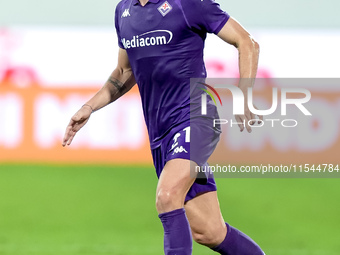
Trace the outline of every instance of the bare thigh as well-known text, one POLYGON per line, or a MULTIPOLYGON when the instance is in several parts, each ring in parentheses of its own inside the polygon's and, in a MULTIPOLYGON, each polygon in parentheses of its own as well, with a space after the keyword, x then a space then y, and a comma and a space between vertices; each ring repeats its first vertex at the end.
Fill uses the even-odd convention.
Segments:
POLYGON ((156 205, 158 213, 162 213, 170 211, 181 208, 183 208, 186 195, 195 180, 195 176, 190 175, 190 160, 182 159, 172 159, 166 163, 163 169, 158 182, 156 194, 156 205))

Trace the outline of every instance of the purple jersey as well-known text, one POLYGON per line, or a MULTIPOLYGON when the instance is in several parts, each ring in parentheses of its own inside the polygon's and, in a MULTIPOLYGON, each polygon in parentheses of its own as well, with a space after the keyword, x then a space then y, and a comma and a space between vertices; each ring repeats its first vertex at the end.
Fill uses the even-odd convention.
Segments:
POLYGON ((206 71, 203 59, 203 51, 205 38, 207 33, 213 33, 217 34, 228 20, 230 15, 220 9, 219 5, 212 0, 150 0, 145 6, 141 6, 138 0, 122 0, 117 6, 115 16, 115 23, 120 47, 126 49, 131 66, 139 88, 142 101, 144 115, 150 139, 151 149, 159 146, 161 139, 174 127, 190 119, 190 78, 206 78, 206 71))

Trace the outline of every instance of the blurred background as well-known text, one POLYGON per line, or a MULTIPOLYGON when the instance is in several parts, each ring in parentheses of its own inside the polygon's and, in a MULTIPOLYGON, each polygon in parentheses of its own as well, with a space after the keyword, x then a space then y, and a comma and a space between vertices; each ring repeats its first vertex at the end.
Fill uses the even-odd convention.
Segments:
MULTIPOLYGON (((138 92, 136 88, 112 105, 92 115, 91 120, 77 136, 70 148, 61 148, 61 141, 66 126, 72 114, 101 87, 117 64, 118 45, 112 18, 117 0, 83 1, 0 0, 0 254, 162 254, 162 230, 154 205, 154 193, 157 181, 154 171, 138 92)), ((242 24, 260 44, 261 50, 258 77, 268 80, 275 78, 323 78, 316 83, 305 84, 305 88, 311 91, 312 99, 308 105, 313 115, 301 128, 292 129, 285 140, 277 138, 275 129, 256 135, 240 136, 226 130, 220 141, 232 165, 268 163, 275 164, 339 164, 340 89, 335 78, 339 78, 340 40, 340 2, 333 0, 244 1, 220 1, 221 7, 242 24)), ((263 247, 267 255, 339 254, 339 202, 340 192, 338 179, 217 179, 221 208, 226 220, 250 235, 263 247)), ((209 77, 238 77, 237 51, 211 34, 206 41, 205 59, 209 77)), ((208 249, 195 245, 193 254, 214 254, 208 249)), ((255 86, 258 95, 267 95, 268 85, 255 86)), ((268 105, 272 97, 263 96, 264 105, 268 105)))

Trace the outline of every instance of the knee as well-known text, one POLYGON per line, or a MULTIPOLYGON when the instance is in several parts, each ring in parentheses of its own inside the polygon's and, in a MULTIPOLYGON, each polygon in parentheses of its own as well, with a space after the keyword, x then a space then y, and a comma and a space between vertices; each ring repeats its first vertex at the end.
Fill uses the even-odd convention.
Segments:
POLYGON ((184 201, 180 201, 183 200, 178 192, 174 189, 164 189, 160 188, 162 189, 157 190, 156 199, 156 207, 158 212, 161 213, 173 210, 179 208, 183 206, 184 201))
POLYGON ((208 247, 211 248, 215 247, 222 243, 226 236, 226 230, 222 227, 220 228, 207 228, 202 231, 196 231, 192 229, 192 234, 194 241, 200 244, 208 247))

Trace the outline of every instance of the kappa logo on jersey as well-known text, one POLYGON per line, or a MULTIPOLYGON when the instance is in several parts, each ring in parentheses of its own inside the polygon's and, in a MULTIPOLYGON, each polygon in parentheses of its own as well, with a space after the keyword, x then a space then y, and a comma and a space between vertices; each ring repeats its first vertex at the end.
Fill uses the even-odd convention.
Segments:
POLYGON ((121 16, 121 18, 130 16, 129 9, 125 9, 121 16))
POLYGON ((165 45, 170 43, 173 37, 173 35, 171 31, 167 30, 153 30, 155 31, 151 31, 135 36, 130 40, 126 39, 127 38, 122 38, 121 41, 125 49, 134 48, 145 47, 152 46, 165 45))
POLYGON ((168 14, 172 9, 172 6, 166 1, 159 7, 158 8, 159 12, 164 16, 168 14))

